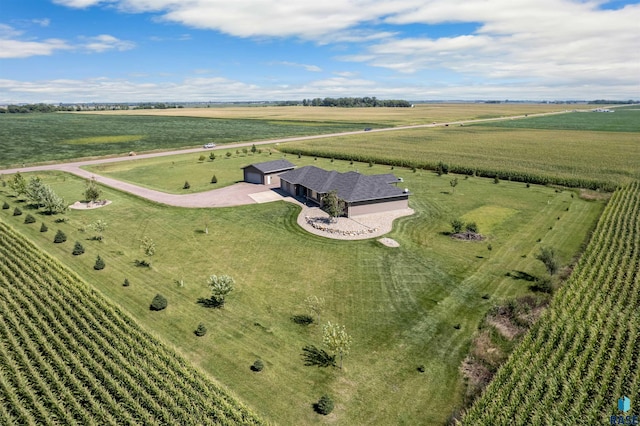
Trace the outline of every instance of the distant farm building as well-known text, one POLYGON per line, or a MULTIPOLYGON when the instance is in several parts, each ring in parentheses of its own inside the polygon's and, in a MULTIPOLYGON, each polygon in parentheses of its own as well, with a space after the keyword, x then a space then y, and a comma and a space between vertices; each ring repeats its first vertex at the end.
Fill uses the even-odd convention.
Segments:
POLYGON ((323 204, 322 199, 324 195, 335 190, 339 198, 345 201, 346 209, 345 216, 350 217, 365 214, 399 210, 408 208, 409 191, 398 187, 394 185, 403 181, 392 174, 370 175, 363 175, 354 171, 343 173, 335 171, 327 171, 314 166, 306 166, 280 174, 280 188, 285 192, 297 197, 301 197, 320 206, 323 204))
POLYGON ((267 162, 252 164, 243 168, 244 180, 246 182, 265 185, 276 184, 278 183, 278 174, 295 169, 295 165, 288 161, 283 159, 279 160, 276 160, 267 162))

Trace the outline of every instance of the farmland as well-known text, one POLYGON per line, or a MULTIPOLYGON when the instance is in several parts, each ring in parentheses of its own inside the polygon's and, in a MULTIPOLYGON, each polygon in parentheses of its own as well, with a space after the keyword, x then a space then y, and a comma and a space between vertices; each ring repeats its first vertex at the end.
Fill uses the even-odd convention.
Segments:
POLYGON ((0 167, 110 155, 125 155, 129 152, 154 151, 186 147, 197 147, 212 141, 221 144, 242 141, 247 141, 358 130, 372 123, 300 122, 239 119, 208 119, 188 117, 106 116, 78 114, 53 113, 49 114, 0 114, 0 167))
MULTIPOLYGON (((545 276, 545 268, 535 257, 543 246, 555 248, 561 265, 571 264, 601 216, 595 235, 568 282, 560 288, 547 313, 524 339, 502 370, 465 420, 469 424, 545 423, 583 415, 586 423, 607 422, 621 393, 638 399, 638 237, 640 158, 636 111, 631 109, 609 114, 580 113, 471 125, 399 130, 259 147, 263 152, 253 154, 219 147, 215 161, 199 160, 199 153, 91 166, 90 171, 167 192, 193 193, 228 185, 240 179, 242 165, 285 157, 299 166, 311 164, 334 170, 397 174, 411 191, 410 205, 417 214, 397 220, 390 237, 401 243, 399 248, 388 248, 375 241, 335 241, 307 234, 295 223, 300 207, 284 202, 216 209, 184 209, 155 204, 107 187, 102 195, 113 203, 102 209, 66 212, 63 216, 48 216, 18 200, 7 186, 0 186, 0 202, 11 206, 0 213, 7 239, 27 248, 29 259, 58 259, 53 276, 69 268, 74 285, 89 295, 136 327, 135 336, 151 333, 158 351, 174 357, 190 377, 214 378, 223 386, 211 394, 212 401, 229 388, 247 407, 231 400, 229 416, 257 416, 278 424, 443 424, 465 399, 465 382, 459 369, 491 308, 522 296, 540 297, 530 280, 545 276), (321 324, 328 320, 345 325, 355 341, 342 369, 305 366, 300 353, 307 344, 322 346, 321 324), (238 284, 222 310, 198 302, 210 295, 205 279, 211 274, 230 274, 238 284), (524 175, 607 188, 622 186, 605 207, 606 195, 546 186, 528 185, 514 180, 524 175), (454 218, 478 224, 487 241, 459 242, 447 236, 454 218), (327 298, 320 321, 304 327, 291 319, 308 312, 303 302, 310 294, 327 298), (329 417, 318 416, 310 406, 324 393, 333 396, 337 406, 329 417), (465 171, 464 175, 439 175, 422 167, 434 167, 441 161, 465 171), (102 241, 97 241, 87 225, 99 219, 110 224, 102 241), (166 296, 170 306, 162 312, 151 312, 148 305, 157 292, 166 296), (157 254, 147 259, 139 246, 144 236, 156 242, 157 254), (24 216, 11 216, 15 206, 36 216, 38 224, 24 224, 24 216), (66 243, 53 244, 53 233, 60 228, 70 237, 66 243), (501 174, 498 182, 472 175, 469 171, 501 174), (72 256, 73 241, 81 241, 87 251, 81 256, 72 256), (98 254, 107 262, 105 270, 97 272, 92 267, 98 254), (209 331, 203 338, 193 335, 197 324, 204 323, 209 331), (248 368, 258 358, 264 361, 265 370, 257 373, 248 368), (135 266, 136 259, 150 260, 150 268, 135 266), (180 189, 186 179, 192 184, 189 190, 180 189), (455 176, 459 183, 453 192, 450 182, 455 176), (39 232, 40 221, 51 231, 39 232), (23 235, 39 249, 22 242, 23 235)), ((175 112, 187 115, 194 111, 127 111, 128 116, 72 114, 98 124, 102 119, 140 119, 174 124, 184 132, 193 131, 181 120, 210 121, 239 119, 238 135, 244 135, 243 122, 271 122, 281 126, 359 126, 368 122, 389 125, 509 115, 505 105, 437 106, 388 111, 379 111, 279 108, 199 109, 207 119, 166 116, 175 112)), ((57 388, 46 363, 31 364, 40 381, 21 383, 26 401, 20 410, 26 417, 61 412, 75 404, 72 397, 52 404, 45 398, 57 388)), ((88 152, 95 147, 133 143, 148 129, 131 125, 126 133, 67 129, 65 144, 88 152)), ((82 198, 83 180, 60 172, 38 172, 38 176, 71 203, 82 198)), ((121 397, 114 385, 103 390, 93 407, 108 406, 109 398, 121 397)), ((150 410, 151 421, 184 411, 179 400, 168 412, 150 410)), ((111 349, 93 365, 98 372, 102 363, 119 372, 108 359, 123 359, 111 349)), ((6 288, 13 298, 29 298, 37 289, 6 288)), ((523 105, 516 113, 532 114, 554 106, 523 105)), ((20 349, 41 344, 23 332, 20 349)), ((196 399, 194 413, 215 407, 196 399)), ((40 284, 39 266, 26 276, 40 284)), ((39 263, 16 260, 24 271, 39 263)), ((142 416, 134 407, 123 416, 142 416)), ((23 370, 16 360, 7 371, 23 370)), ((7 408, 1 415, 20 417, 7 408)))
POLYGON ((261 420, 232 397, 145 331, 135 321, 81 280, 71 271, 43 252, 0 219, 0 342, 0 424, 178 424, 189 418, 192 424, 262 424, 261 420))
POLYGON ((16 114, 0 114, 0 167, 110 155, 121 155, 131 152, 156 151, 199 146, 212 141, 219 144, 275 139, 287 137, 334 133, 374 128, 447 121, 499 117, 517 114, 536 113, 561 110, 558 106, 529 104, 513 105, 485 104, 439 104, 435 105, 420 105, 415 108, 359 108, 346 110, 341 108, 278 107, 211 108, 113 111, 86 113, 16 114))
MULTIPOLYGON (((283 202, 218 209, 181 209, 158 205, 106 188, 104 197, 114 202, 103 209, 68 212, 68 222, 56 224, 51 217, 38 216, 52 231, 44 234, 7 210, 0 211, 7 222, 79 274, 82 279, 134 317, 147 330, 151 330, 200 369, 227 386, 262 417, 280 424, 313 424, 322 421, 309 406, 326 392, 336 399, 335 421, 351 424, 374 423, 441 424, 461 402, 464 385, 458 370, 478 323, 491 306, 505 299, 531 293, 528 283, 505 274, 510 271, 524 271, 538 277, 545 272, 534 256, 541 244, 557 247, 563 265, 570 261, 603 208, 602 202, 579 199, 573 192, 506 182, 496 185, 489 179, 463 178, 452 196, 448 178, 426 172, 397 168, 393 172, 404 179, 413 194, 411 204, 417 214, 399 220, 390 236, 400 243, 400 249, 387 248, 374 241, 334 241, 306 234, 295 224, 299 208, 283 202), (300 326, 290 318, 306 312, 301 302, 310 295, 325 296, 328 305, 321 318, 345 325, 355 341, 351 352, 345 359, 345 369, 305 367, 300 355, 305 344, 321 345, 320 325, 300 326), (212 273, 232 275, 238 283, 223 309, 207 309, 196 302, 209 294, 205 279, 212 273), (452 217, 460 217, 480 223, 491 244, 454 241, 445 235, 452 217), (153 239, 158 247, 150 268, 135 267, 134 261, 143 257, 139 240, 146 235, 153 239), (102 242, 93 240, 91 232, 81 230, 99 218, 110 224, 102 242), (169 299, 169 307, 161 313, 149 312, 150 299, 159 291, 169 299), (60 228, 70 237, 68 243, 52 244, 52 232, 60 228), (71 241, 81 241, 87 250, 83 256, 71 256, 71 241), (257 357, 265 361, 265 370, 257 375, 248 368, 257 357), (199 340, 192 331, 200 321, 208 327, 208 334, 199 340), (108 266, 98 273, 91 268, 99 253, 108 266), (121 285, 125 276, 132 283, 128 288, 121 285), (210 234, 202 232, 207 222, 210 234), (424 364, 424 374, 415 369, 424 364)), ((82 192, 82 180, 60 173, 40 175, 68 200, 75 200, 82 192)), ((320 167, 357 168, 366 173, 388 173, 390 168, 323 159, 302 158, 300 164, 316 161, 320 167)), ((0 196, 13 206, 20 205, 6 190, 0 196)))
POLYGON ((610 417, 627 415, 617 409, 617 399, 625 395, 635 402, 640 395, 640 186, 637 182, 616 192, 601 217, 592 239, 570 279, 556 296, 548 310, 501 369, 482 397, 473 407, 465 418, 465 423, 471 425, 518 424, 550 424, 566 419, 576 419, 583 424, 611 424, 610 417))
MULTIPOLYGON (((447 163, 450 170, 466 174, 473 173, 530 182, 555 183, 573 186, 613 188, 619 183, 627 183, 640 178, 640 132, 591 131, 552 129, 551 123, 563 122, 565 127, 575 127, 585 114, 600 120, 613 119, 614 114, 581 113, 565 114, 560 116, 535 118, 464 126, 398 130, 390 133, 375 133, 363 135, 353 135, 313 141, 292 142, 280 148, 287 152, 389 164, 434 169, 439 161, 447 163), (531 123, 531 128, 516 128, 513 122, 525 127, 531 123)), ((640 116, 640 110, 625 111, 624 120, 626 128, 632 129, 640 116)), ((598 128, 609 127, 601 123, 598 128)))

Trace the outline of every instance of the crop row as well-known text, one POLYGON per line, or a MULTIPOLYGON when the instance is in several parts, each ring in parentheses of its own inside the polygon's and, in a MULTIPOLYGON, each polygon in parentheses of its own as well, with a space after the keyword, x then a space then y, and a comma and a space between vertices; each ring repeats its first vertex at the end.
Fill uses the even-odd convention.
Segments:
POLYGON ((610 416, 622 414, 616 408, 617 399, 625 395, 636 401, 640 395, 640 184, 637 182, 615 192, 600 220, 591 241, 569 280, 554 299, 548 310, 516 349, 478 401, 473 405, 464 418, 464 424, 480 425, 564 423, 569 419, 582 424, 608 424, 610 416))
MULTIPOLYGON (((519 171, 512 167, 502 168, 463 164, 447 163, 448 172, 459 174, 494 178, 534 184, 546 185, 551 184, 574 188, 585 188, 595 190, 612 191, 616 189, 618 184, 607 180, 593 179, 578 177, 569 177, 557 175, 550 173, 542 173, 519 171)), ((322 148, 298 146, 289 146, 284 145, 277 147, 281 152, 357 162, 381 164, 390 166, 430 170, 437 170, 442 162, 436 159, 430 161, 417 158, 395 158, 387 155, 361 154, 354 152, 342 152, 329 148, 322 148)))
POLYGON ((261 420, 216 384, 196 370, 160 342, 142 330, 134 321, 90 288, 75 275, 0 221, 0 310, 3 314, 0 322, 0 424, 260 424, 261 420))

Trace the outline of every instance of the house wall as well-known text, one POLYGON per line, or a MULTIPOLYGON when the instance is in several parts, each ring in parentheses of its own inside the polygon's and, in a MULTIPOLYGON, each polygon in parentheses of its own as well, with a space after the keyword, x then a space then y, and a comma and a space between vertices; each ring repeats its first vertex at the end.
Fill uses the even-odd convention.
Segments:
POLYGON ((294 185, 290 183, 283 180, 280 180, 280 188, 284 191, 293 196, 295 196, 295 189, 294 185))
POLYGON ((401 199, 393 199, 386 201, 381 201, 370 203, 358 204, 356 205, 352 204, 347 206, 347 217, 362 215, 366 214, 377 213, 395 210, 399 210, 408 208, 408 197, 401 199))

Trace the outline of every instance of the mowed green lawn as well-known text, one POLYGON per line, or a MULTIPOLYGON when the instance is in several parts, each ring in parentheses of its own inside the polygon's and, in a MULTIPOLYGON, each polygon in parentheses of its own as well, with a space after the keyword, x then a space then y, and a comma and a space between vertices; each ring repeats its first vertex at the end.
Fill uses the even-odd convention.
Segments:
MULTIPOLYGON (((393 170, 412 192, 410 204, 417 214, 398 220, 390 237, 401 243, 399 248, 387 248, 374 240, 340 241, 309 235, 295 224, 299 208, 286 202, 217 209, 183 209, 157 205, 108 188, 103 196, 114 203, 97 210, 68 212, 68 223, 54 223, 52 217, 38 216, 38 224, 23 225, 24 216, 10 216, 16 202, 3 187, 0 198, 11 203, 11 209, 0 211, 6 221, 78 272, 88 282, 133 315, 140 323, 228 387, 257 412, 277 424, 442 424, 461 402, 464 387, 458 366, 466 355, 471 337, 485 312, 501 300, 528 293, 528 282, 505 275, 516 270, 542 277, 544 269, 534 256, 542 245, 555 247, 566 264, 580 247, 603 207, 602 202, 584 201, 572 192, 543 187, 460 176, 455 194, 451 194, 450 177, 398 168, 393 170), (292 322, 292 315, 306 313, 301 303, 310 294, 325 297, 328 305, 320 320, 344 324, 355 341, 342 369, 304 366, 300 353, 306 344, 323 345, 319 325, 304 327, 292 322), (210 296, 205 282, 209 274, 230 274, 238 283, 223 309, 210 309, 197 304, 198 299, 210 296), (446 235, 455 216, 478 222, 489 239, 483 242, 456 242, 446 235), (134 267, 134 260, 144 258, 138 242, 144 235, 153 238, 158 248, 150 270, 134 267), (325 418, 314 413, 311 406, 324 392, 333 396, 337 404, 334 413, 325 418), (99 218, 109 223, 104 242, 92 241, 93 232, 78 229, 99 218), (149 304, 157 292, 169 299, 169 307, 161 312, 149 312, 149 304), (66 231, 69 241, 58 245, 51 243, 57 228, 66 231), (84 244, 86 253, 76 258, 70 254, 76 239, 84 244), (198 339, 192 332, 201 321, 210 330, 206 336, 198 339), (256 374, 249 369, 256 357, 265 361, 265 370, 256 374), (92 269, 97 254, 106 260, 107 269, 97 272, 92 269), (39 221, 48 223, 49 233, 39 233, 39 221), (418 365, 425 365, 425 373, 417 372, 418 365), (122 287, 125 276, 132 286, 122 287), (207 222, 210 234, 202 232, 207 222)), ((82 198, 83 181, 67 174, 40 174, 70 203, 82 198)), ((335 161, 335 169, 357 168, 364 173, 388 173, 391 168, 335 161)), ((302 157, 299 165, 322 161, 302 157)), ((286 157, 297 164, 296 156, 286 157)))

